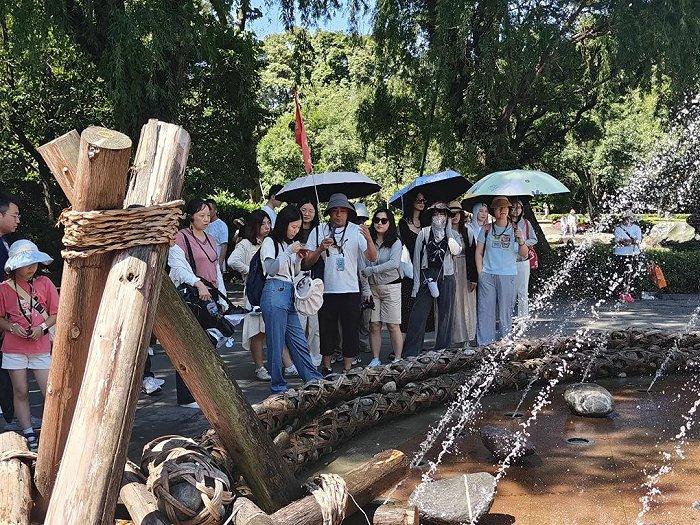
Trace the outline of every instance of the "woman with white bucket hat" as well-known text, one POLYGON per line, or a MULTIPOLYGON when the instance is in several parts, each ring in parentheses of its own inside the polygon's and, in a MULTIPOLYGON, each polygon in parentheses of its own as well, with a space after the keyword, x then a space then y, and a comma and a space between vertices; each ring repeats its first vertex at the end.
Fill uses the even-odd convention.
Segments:
POLYGON ((31 369, 42 392, 45 396, 48 375, 51 359, 50 355, 51 345, 49 329, 55 325, 58 306, 58 291, 47 276, 35 276, 39 264, 49 265, 53 260, 48 254, 41 252, 35 244, 28 240, 19 240, 11 244, 4 270, 10 277, 0 285, 0 327, 5 333, 2 345, 2 368, 8 370, 12 381, 15 413, 31 450, 36 450, 38 443, 36 434, 32 426, 28 396, 27 370, 31 369))

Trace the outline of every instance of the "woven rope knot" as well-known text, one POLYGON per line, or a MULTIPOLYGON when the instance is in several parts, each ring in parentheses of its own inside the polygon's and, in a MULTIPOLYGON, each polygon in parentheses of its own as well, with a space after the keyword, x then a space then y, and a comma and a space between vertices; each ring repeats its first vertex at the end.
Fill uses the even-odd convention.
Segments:
POLYGON ((322 510, 323 521, 323 525, 340 525, 343 521, 345 517, 345 511, 349 495, 345 481, 341 476, 333 474, 322 474, 310 482, 305 485, 314 497, 322 510))
POLYGON ((167 457, 163 462, 150 468, 146 486, 157 498, 160 509, 167 515, 174 525, 216 525, 222 522, 226 513, 226 507, 233 502, 234 496, 230 489, 230 482, 228 476, 213 465, 212 459, 203 454, 182 448, 174 448, 168 452, 167 457))
POLYGON ((26 462, 31 462, 36 461, 37 455, 36 453, 25 450, 14 449, 16 450, 10 450, 0 453, 0 462, 6 461, 10 461, 15 459, 26 462))
POLYGON ((179 200, 145 207, 110 210, 98 210, 83 212, 74 211, 69 209, 62 212, 59 221, 65 228, 63 242, 67 249, 62 251, 63 258, 67 260, 78 258, 83 258, 118 250, 123 250, 139 246, 166 244, 172 243, 178 230, 179 222, 182 215, 181 208, 183 201, 179 200))

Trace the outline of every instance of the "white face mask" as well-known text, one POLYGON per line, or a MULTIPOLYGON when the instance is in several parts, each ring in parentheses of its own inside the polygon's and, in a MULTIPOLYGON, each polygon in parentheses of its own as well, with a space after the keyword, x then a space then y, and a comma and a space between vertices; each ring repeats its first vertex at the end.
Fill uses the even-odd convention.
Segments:
POLYGON ((440 214, 435 214, 432 218, 432 226, 437 229, 444 229, 446 225, 447 219, 446 215, 440 214))

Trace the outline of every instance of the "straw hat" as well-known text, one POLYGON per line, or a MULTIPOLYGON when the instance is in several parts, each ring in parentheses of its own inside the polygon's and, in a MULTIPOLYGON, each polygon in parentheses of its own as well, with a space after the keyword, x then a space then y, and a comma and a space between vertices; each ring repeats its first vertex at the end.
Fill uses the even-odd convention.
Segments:
POLYGON ((460 213, 458 214, 463 214, 464 210, 460 202, 456 200, 452 200, 448 205, 450 212, 454 215, 460 213))
POLYGON ((48 254, 41 252, 35 244, 29 240, 23 239, 14 242, 10 247, 8 253, 8 259, 5 264, 4 269, 8 273, 17 269, 34 264, 43 264, 48 265, 54 261, 48 254))
POLYGON ((510 201, 507 197, 503 196, 496 196, 492 201, 490 206, 492 210, 495 210, 501 207, 508 207, 508 208, 512 207, 512 205, 510 201))

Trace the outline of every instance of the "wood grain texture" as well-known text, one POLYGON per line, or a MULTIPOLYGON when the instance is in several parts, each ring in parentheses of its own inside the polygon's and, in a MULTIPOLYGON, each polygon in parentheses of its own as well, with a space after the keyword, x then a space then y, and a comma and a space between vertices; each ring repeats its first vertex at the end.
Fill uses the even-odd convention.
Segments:
POLYGON ((122 478, 122 482, 119 495, 121 500, 128 511, 134 525, 171 525, 171 523, 165 515, 158 510, 158 503, 156 498, 153 493, 148 490, 143 480, 138 473, 138 467, 128 460, 122 478))
POLYGON ((225 365, 214 349, 207 335, 181 298, 171 281, 164 275, 154 328, 156 336, 185 382, 226 449, 229 455, 253 492, 256 500, 266 512, 273 512, 301 496, 302 492, 301 484, 297 481, 289 464, 283 460, 280 450, 273 444, 272 439, 264 430, 240 388, 227 374, 225 365))
MULTIPOLYGON (((146 356, 146 348, 151 334, 168 245, 131 248, 115 255, 109 272, 95 323, 82 385, 45 522, 53 525, 112 524, 126 459, 126 452, 133 424, 146 356)), ((187 132, 178 126, 152 120, 143 127, 134 165, 134 169, 124 205, 147 205, 169 201, 180 197, 190 142, 187 132)))
MULTIPOLYGON (((348 490, 359 506, 364 506, 405 477, 408 471, 408 459, 402 452, 395 450, 388 450, 375 455, 372 459, 343 476, 348 490)), ((313 496, 308 496, 283 508, 271 515, 275 525, 323 525, 323 518, 320 507, 313 496)), ((353 500, 349 498, 345 513, 346 517, 356 513, 358 509, 353 500)))
MULTIPOLYGON (((35 480, 39 496, 37 500, 37 515, 41 517, 45 513, 66 442, 83 376, 89 347, 97 312, 112 258, 110 253, 76 260, 65 263, 61 282, 62 286, 52 353, 52 365, 50 369, 43 417, 44 421, 35 473, 35 480)), ((81 211, 122 208, 127 179, 131 150, 131 140, 123 134, 103 128, 88 128, 79 136, 73 131, 39 148, 41 154, 71 201, 74 210, 81 211), (104 139, 107 134, 111 139, 104 139)))
POLYGON ((419 525, 419 514, 417 508, 406 504, 398 504, 388 503, 380 506, 375 512, 373 519, 373 525, 419 525))
MULTIPOLYGON (((25 462, 18 459, 0 461, 0 524, 29 525, 32 506, 32 478, 29 465, 25 462)), ((0 453, 17 450, 26 452, 28 450, 25 438, 14 432, 5 432, 0 435, 0 453)))

